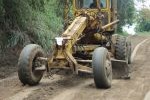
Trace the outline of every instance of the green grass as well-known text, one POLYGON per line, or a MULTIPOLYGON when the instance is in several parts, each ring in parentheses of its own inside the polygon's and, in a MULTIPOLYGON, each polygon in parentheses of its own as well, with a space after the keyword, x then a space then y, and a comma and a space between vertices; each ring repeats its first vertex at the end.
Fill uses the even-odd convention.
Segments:
POLYGON ((138 35, 142 35, 146 36, 150 35, 150 32, 137 32, 138 35))

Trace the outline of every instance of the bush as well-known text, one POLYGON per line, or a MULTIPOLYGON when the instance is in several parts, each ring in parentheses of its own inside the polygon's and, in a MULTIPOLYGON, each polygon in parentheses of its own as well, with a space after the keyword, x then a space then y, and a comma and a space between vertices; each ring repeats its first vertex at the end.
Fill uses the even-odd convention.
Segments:
POLYGON ((29 42, 34 43, 40 44, 43 48, 47 50, 49 49, 51 44, 52 44, 52 39, 57 35, 62 32, 63 28, 63 22, 62 13, 63 15, 62 9, 63 5, 62 0, 0 0, 0 26, 1 24, 0 30, 2 31, 1 34, 3 33, 0 38, 1 40, 1 49, 17 45, 25 45, 29 43, 29 42))

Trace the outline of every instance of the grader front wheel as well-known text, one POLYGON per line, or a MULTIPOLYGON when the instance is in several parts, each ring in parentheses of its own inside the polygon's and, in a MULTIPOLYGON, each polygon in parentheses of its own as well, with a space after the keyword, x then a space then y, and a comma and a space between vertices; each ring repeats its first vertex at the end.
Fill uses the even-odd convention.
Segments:
POLYGON ((92 61, 93 71, 95 84, 97 88, 104 88, 106 89, 111 87, 112 75, 112 68, 109 54, 107 49, 106 49, 102 47, 98 48, 94 51, 92 60, 94 61, 92 61))
POLYGON ((34 70, 38 67, 41 67, 37 65, 39 64, 36 64, 36 58, 39 57, 43 57, 44 55, 44 53, 42 49, 39 45, 33 44, 29 44, 31 45, 27 45, 26 48, 25 46, 21 53, 19 58, 18 65, 18 75, 20 80, 24 85, 27 84, 33 86, 33 85, 37 85, 41 79, 43 75, 43 71, 38 71, 34 70))

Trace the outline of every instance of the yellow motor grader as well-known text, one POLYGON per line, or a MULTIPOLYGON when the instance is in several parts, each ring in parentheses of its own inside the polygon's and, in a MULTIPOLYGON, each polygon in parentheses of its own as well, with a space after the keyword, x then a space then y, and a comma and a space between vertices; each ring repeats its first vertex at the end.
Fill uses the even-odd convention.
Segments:
POLYGON ((18 63, 18 75, 20 80, 24 85, 27 84, 32 86, 37 85, 40 81, 43 75, 44 71, 50 72, 57 69, 64 70, 70 70, 74 74, 84 73, 88 73, 93 75, 95 84, 97 88, 110 88, 111 84, 112 78, 130 78, 129 73, 129 69, 130 69, 129 65, 131 62, 130 58, 131 54, 131 43, 127 41, 125 37, 118 35, 114 34, 116 29, 116 25, 119 21, 117 18, 117 0, 72 0, 71 8, 73 8, 73 18, 69 18, 69 10, 70 10, 69 6, 70 2, 69 0, 65 0, 64 20, 65 24, 64 25, 65 30, 60 36, 55 38, 55 44, 51 56, 45 57, 42 47, 36 44, 30 44, 24 47, 20 55, 18 63))

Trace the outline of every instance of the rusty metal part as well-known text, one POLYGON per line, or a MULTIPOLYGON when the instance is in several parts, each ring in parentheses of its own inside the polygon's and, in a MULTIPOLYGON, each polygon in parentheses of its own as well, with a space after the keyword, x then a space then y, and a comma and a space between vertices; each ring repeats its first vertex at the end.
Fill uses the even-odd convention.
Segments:
POLYGON ((109 27, 118 23, 119 21, 120 20, 115 20, 117 21, 114 21, 104 26, 103 25, 101 29, 104 30, 109 27))
POLYGON ((46 66, 44 65, 40 66, 42 67, 37 67, 36 66, 35 71, 45 71, 46 70, 46 66))
POLYGON ((92 60, 77 60, 77 62, 89 63, 92 63, 92 60))
POLYGON ((99 41, 102 40, 106 40, 106 37, 101 34, 97 33, 94 34, 95 39, 99 41))
POLYGON ((40 57, 38 57, 37 60, 48 61, 48 58, 40 57))
POLYGON ((79 45, 75 46, 74 47, 75 52, 88 51, 92 51, 98 47, 101 45, 85 45, 87 46, 83 45, 84 46, 81 45, 77 46, 79 45))
POLYGON ((92 74, 93 72, 92 68, 86 66, 80 65, 78 65, 78 71, 86 73, 88 73, 92 74))
POLYGON ((113 78, 117 79, 120 78, 125 78, 129 77, 130 71, 129 66, 127 62, 128 61, 120 60, 112 59, 111 62, 112 62, 112 66, 113 70, 112 69, 113 73, 113 78))

